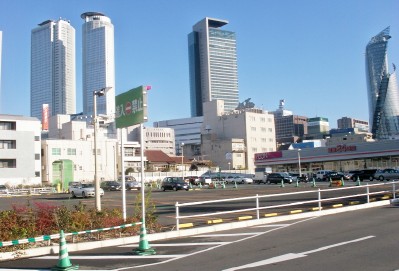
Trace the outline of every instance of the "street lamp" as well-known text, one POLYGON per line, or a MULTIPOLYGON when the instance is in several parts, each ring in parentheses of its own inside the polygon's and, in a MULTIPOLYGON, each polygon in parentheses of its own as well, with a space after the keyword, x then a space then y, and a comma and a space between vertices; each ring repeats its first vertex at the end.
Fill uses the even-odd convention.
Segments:
POLYGON ((101 211, 101 207, 100 188, 100 184, 98 178, 97 156, 97 131, 98 127, 97 106, 97 96, 99 97, 104 96, 109 89, 111 89, 111 87, 106 87, 99 90, 93 91, 93 110, 94 132, 94 161, 95 173, 94 177, 95 185, 95 206, 97 211, 101 211))
POLYGON ((301 173, 301 160, 300 153, 301 149, 298 149, 298 164, 299 172, 299 176, 300 178, 302 174, 301 173))
POLYGON ((181 145, 182 161, 181 159, 182 173, 182 177, 184 181, 184 169, 183 165, 184 161, 183 162, 184 158, 184 142, 182 142, 181 145))

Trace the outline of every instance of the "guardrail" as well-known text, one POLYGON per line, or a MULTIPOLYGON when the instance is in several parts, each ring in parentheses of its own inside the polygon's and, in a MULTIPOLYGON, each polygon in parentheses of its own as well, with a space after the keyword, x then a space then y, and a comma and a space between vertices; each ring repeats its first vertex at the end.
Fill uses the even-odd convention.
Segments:
POLYGON ((39 187, 35 188, 10 188, 7 194, 1 194, 4 195, 23 195, 40 194, 44 194, 57 193, 56 189, 53 187, 39 187))
POLYGON ((245 197, 196 202, 184 203, 180 203, 176 202, 175 206, 176 218, 176 230, 179 230, 180 226, 180 220, 182 219, 204 217, 213 217, 226 214, 241 213, 253 211, 256 212, 256 218, 260 220, 260 211, 262 210, 286 207, 298 206, 313 203, 317 203, 318 207, 315 208, 320 211, 323 209, 322 203, 334 201, 341 199, 344 199, 356 197, 362 197, 366 196, 367 200, 367 203, 370 203, 370 196, 375 195, 388 193, 392 193, 394 200, 396 197, 396 185, 399 181, 393 181, 384 183, 371 185, 369 184, 358 186, 335 188, 313 190, 296 192, 265 195, 260 195, 245 197), (242 201, 246 200, 254 200, 256 206, 252 208, 239 209, 227 211, 222 211, 210 213, 205 213, 181 216, 180 211, 181 207, 195 206, 207 204, 242 201), (298 195, 301 194, 317 194, 317 200, 308 200, 268 206, 260 206, 260 199, 272 198, 286 196, 298 195), (323 194, 334 191, 350 191, 352 190, 365 190, 365 192, 356 194, 352 194, 336 197, 323 197, 323 194), (383 190, 372 192, 369 189, 376 187, 383 187, 385 186, 392 186, 392 190, 383 190))
MULTIPOLYGON (((39 236, 40 237, 34 237, 25 239, 8 241, 2 242, 0 240, 0 247, 4 247, 8 246, 24 244, 28 243, 32 243, 45 241, 49 241, 53 239, 57 239, 61 238, 59 233, 56 234, 39 236)), ((105 231, 120 229, 122 229, 134 226, 140 225, 143 223, 141 222, 137 222, 135 223, 125 224, 118 226, 89 230, 67 233, 64 234, 65 237, 70 236, 74 237, 82 234, 86 234, 99 233, 105 231)))

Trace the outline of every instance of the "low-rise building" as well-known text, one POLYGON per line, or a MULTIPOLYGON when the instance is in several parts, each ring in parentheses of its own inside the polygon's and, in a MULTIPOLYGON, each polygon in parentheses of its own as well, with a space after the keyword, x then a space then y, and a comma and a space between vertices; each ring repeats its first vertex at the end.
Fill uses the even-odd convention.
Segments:
POLYGON ((41 154, 40 150, 41 138, 41 123, 37 118, 12 115, 0 115, 0 184, 3 184, 14 187, 20 185, 41 185, 41 154))

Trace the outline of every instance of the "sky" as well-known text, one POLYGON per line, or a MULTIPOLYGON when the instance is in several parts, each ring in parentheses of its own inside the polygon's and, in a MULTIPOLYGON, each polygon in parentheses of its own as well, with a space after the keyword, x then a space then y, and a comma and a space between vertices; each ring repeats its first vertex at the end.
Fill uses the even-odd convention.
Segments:
POLYGON ((221 19, 229 21, 222 29, 236 32, 237 42, 239 93, 240 103, 248 98, 259 108, 269 111, 277 110, 280 99, 285 99, 285 109, 302 116, 328 118, 331 128, 337 128, 337 119, 345 116, 368 121, 367 85, 365 75, 365 48, 370 39, 388 26, 392 29, 388 49, 388 60, 392 72, 392 63, 399 64, 399 0, 199 0, 40 0, 0 0, 0 29, 3 33, 0 104, 0 114, 30 116, 30 46, 31 30, 45 20, 62 18, 70 21, 76 32, 76 80, 77 112, 82 112, 82 36, 82 13, 90 11, 102 12, 112 20, 115 32, 115 47, 116 95, 141 85, 151 85, 148 100, 148 127, 157 121, 190 117, 189 73, 187 36, 191 31, 194 24, 206 17, 221 19))

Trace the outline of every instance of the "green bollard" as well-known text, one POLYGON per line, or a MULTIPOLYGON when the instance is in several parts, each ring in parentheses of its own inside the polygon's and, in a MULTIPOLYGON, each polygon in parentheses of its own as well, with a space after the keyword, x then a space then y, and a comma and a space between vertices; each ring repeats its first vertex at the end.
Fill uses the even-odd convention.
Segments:
POLYGON ((333 179, 329 178, 329 184, 330 182, 329 187, 332 187, 332 180, 333 179))
POLYGON ((357 176, 356 185, 356 186, 360 186, 361 184, 360 185, 360 180, 359 176, 357 176))
POLYGON ((199 188, 202 188, 202 183, 199 183, 199 188))
POLYGON ((234 184, 234 188, 237 189, 237 184, 235 180, 234 184))
POLYGON ((316 184, 315 179, 316 178, 312 177, 312 187, 316 187, 316 184))
POLYGON ((297 178, 296 181, 296 187, 299 187, 299 182, 297 178))
POLYGON ((341 186, 344 187, 345 185, 345 183, 343 177, 341 177, 341 186))

